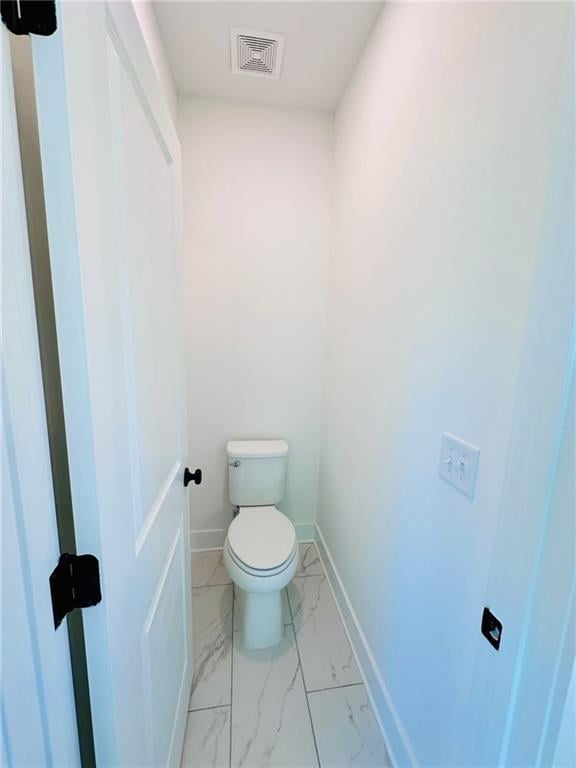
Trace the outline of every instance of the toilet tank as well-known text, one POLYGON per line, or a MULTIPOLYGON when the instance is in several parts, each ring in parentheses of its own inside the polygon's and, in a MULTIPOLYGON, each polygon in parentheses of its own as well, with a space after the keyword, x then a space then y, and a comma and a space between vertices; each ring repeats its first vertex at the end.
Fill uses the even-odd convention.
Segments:
POLYGON ((283 440, 249 440, 247 441, 230 441, 227 445, 229 484, 229 499, 232 504, 238 506, 256 506, 275 505, 284 497, 288 451, 288 444, 283 440))

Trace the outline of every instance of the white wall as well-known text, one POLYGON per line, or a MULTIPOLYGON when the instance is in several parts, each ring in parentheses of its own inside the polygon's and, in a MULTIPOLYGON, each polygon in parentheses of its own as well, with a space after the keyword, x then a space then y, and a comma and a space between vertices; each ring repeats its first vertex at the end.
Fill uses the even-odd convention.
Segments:
POLYGON ((164 97, 173 119, 176 123, 177 115, 177 95, 175 86, 156 18, 152 0, 133 0, 133 6, 135 11, 159 80, 164 97))
POLYGON ((387 4, 336 116, 333 258, 328 313, 328 350, 319 525, 386 688, 377 703, 397 758, 427 766, 463 765, 472 724, 469 717, 475 660, 480 642, 479 621, 485 598, 498 506, 503 486, 521 362, 527 341, 526 326, 537 260, 558 255, 540 252, 542 208, 554 189, 549 187, 563 70, 568 66, 569 6, 537 4, 430 4, 387 4), (472 501, 437 476, 441 431, 450 431, 482 448, 476 496, 472 501))
MULTIPOLYGON (((321 387, 326 271, 329 242, 329 227, 332 119, 327 113, 240 105, 231 102, 184 99, 180 102, 179 129, 183 157, 185 274, 188 320, 190 429, 191 463, 204 469, 204 483, 191 493, 192 531, 216 530, 216 534, 193 535, 193 546, 220 546, 231 517, 227 493, 226 441, 236 439, 284 437, 291 445, 287 494, 281 506, 297 524, 313 523, 316 518, 321 410, 321 387)), ((310 534, 311 529, 299 528, 300 536, 310 534)))

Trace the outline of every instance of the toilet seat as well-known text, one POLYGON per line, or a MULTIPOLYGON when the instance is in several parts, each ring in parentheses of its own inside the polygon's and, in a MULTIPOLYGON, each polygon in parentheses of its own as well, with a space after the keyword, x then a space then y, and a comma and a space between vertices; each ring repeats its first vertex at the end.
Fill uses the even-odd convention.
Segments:
POLYGON ((248 575, 257 577, 260 579, 264 579, 279 575, 290 568, 297 556, 297 547, 295 547, 293 552, 289 559, 277 567, 272 569, 262 569, 252 568, 240 560, 235 554, 227 541, 226 546, 229 555, 231 559, 241 571, 248 575))
POLYGON ((229 527, 226 544, 231 557, 237 566, 247 573, 263 577, 275 575, 290 567, 298 551, 294 526, 288 518, 273 506, 242 508, 229 527))

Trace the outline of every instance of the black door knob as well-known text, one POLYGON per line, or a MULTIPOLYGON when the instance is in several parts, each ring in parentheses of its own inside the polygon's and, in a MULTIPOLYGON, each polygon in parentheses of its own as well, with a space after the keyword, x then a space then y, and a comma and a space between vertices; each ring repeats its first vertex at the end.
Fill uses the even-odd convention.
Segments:
POLYGON ((201 484, 202 480, 202 469, 197 469, 192 473, 187 466, 184 471, 184 486, 187 487, 192 480, 196 485, 201 484))

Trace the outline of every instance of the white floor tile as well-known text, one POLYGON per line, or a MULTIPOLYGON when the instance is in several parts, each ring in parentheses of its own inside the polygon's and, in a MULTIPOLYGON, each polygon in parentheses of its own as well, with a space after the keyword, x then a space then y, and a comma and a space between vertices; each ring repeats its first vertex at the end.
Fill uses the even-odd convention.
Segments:
POLYGON ((316 545, 312 542, 308 542, 299 544, 299 567, 295 577, 318 575, 322 575, 324 572, 317 550, 316 545))
POLYGON ((320 761, 323 768, 342 768, 352 766, 359 768, 387 768, 392 765, 363 684, 346 687, 320 691, 309 694, 309 702, 320 761))
POLYGON ((275 648, 257 651, 249 651, 242 648, 240 634, 234 633, 232 727, 232 768, 293 768, 318 766, 305 693, 300 672, 293 627, 287 624, 283 642, 275 648))
MULTIPOLYGON (((282 590, 282 597, 283 611, 284 623, 288 624, 292 623, 292 620, 288 603, 288 599, 286 589, 282 590)), ((235 599, 234 602, 234 631, 238 631, 240 627, 238 612, 239 601, 235 599)), ((234 590, 239 589, 235 585, 234 590)))
POLYGON ((230 707, 220 707, 188 713, 181 768, 228 768, 230 756, 230 707))
POLYGON ((194 675, 189 710, 230 704, 231 696, 232 605, 232 585, 199 588, 192 591, 192 603, 194 646, 194 675))
POLYGON ((192 587, 217 586, 230 584, 231 580, 224 565, 222 557, 222 550, 213 550, 204 552, 191 552, 192 568, 192 587))
POLYGON ((362 682, 358 669, 327 580, 325 576, 310 576, 303 578, 294 579, 287 589, 303 670, 306 690, 309 691, 362 682))

